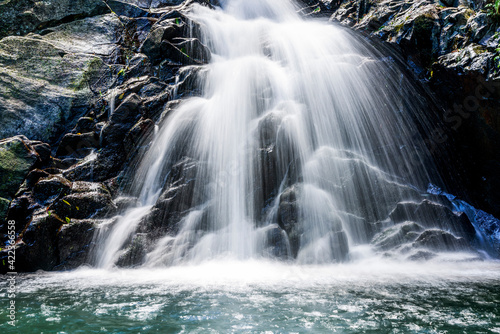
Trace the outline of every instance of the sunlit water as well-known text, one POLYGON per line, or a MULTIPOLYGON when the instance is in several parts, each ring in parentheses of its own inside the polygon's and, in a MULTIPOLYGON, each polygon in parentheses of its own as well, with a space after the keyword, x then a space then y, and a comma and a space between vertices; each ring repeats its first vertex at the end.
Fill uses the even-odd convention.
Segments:
POLYGON ((6 333, 187 333, 500 333, 500 262, 442 262, 412 263, 382 262, 378 260, 339 265, 301 266, 259 261, 234 262, 228 261, 207 263, 200 266, 185 266, 154 270, 122 270, 110 271, 87 269, 64 273, 40 273, 18 277, 17 326, 15 330, 5 322, 7 299, 5 293, 1 294, 0 331, 6 333))

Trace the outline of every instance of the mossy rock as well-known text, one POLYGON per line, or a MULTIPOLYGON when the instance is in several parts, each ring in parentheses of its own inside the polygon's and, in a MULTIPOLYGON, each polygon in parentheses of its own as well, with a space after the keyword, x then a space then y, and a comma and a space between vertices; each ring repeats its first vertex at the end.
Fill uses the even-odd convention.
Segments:
POLYGON ((28 143, 27 144, 26 138, 19 136, 0 141, 0 197, 7 198, 13 198, 23 181, 38 159, 38 155, 28 143))

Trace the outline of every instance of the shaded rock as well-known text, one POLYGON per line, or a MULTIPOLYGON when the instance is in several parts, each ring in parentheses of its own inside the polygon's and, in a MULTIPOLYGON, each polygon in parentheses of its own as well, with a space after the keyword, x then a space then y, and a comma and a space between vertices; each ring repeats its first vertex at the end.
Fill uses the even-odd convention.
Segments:
POLYGON ((56 152, 56 156, 67 156, 84 157, 90 153, 92 149, 99 148, 100 144, 98 134, 94 132, 82 133, 75 134, 69 133, 65 135, 62 139, 56 152))
POLYGON ((10 204, 10 202, 9 200, 4 198, 0 198, 0 224, 4 224, 5 219, 7 215, 8 208, 10 204))
POLYGON ((122 147, 124 138, 128 132, 141 117, 141 112, 140 108, 141 100, 137 94, 133 93, 126 98, 124 100, 113 113, 110 117, 109 124, 103 128, 101 135, 103 146, 110 145, 118 146, 122 147))
POLYGON ((105 217, 106 215, 114 213, 117 210, 109 192, 105 189, 103 185, 97 183, 83 182, 73 182, 72 193, 59 199, 49 206, 48 210, 68 222, 72 219, 81 219, 105 217))
POLYGON ((172 86, 173 90, 173 94, 178 98, 180 97, 195 96, 201 95, 202 84, 208 72, 207 68, 200 66, 193 65, 189 66, 184 66, 179 69, 176 79, 176 83, 172 86))
POLYGON ((264 250, 264 254, 272 258, 287 259, 291 256, 289 248, 288 238, 286 232, 279 227, 275 223, 265 228, 265 235, 263 248, 264 250))
POLYGON ((49 144, 45 143, 36 143, 36 144, 32 142, 32 146, 39 156, 40 161, 40 165, 45 166, 45 165, 49 165, 51 161, 51 147, 49 144))
POLYGON ((96 123, 95 119, 94 119, 90 117, 83 117, 78 120, 78 121, 75 127, 74 132, 79 133, 87 133, 93 131, 95 128, 96 123))
POLYGON ((122 253, 117 261, 116 265, 120 267, 132 267, 137 266, 143 264, 145 259, 146 253, 146 249, 145 245, 147 241, 147 238, 145 234, 135 234, 130 244, 122 253))
POLYGON ((127 152, 133 152, 139 148, 140 144, 154 132, 154 127, 155 125, 153 121, 149 119, 139 121, 136 125, 135 124, 126 135, 124 142, 124 147, 127 152))
POLYGON ((57 244, 59 263, 56 268, 66 270, 73 269, 86 263, 91 248, 91 244, 97 224, 95 220, 79 220, 73 219, 70 224, 65 224, 62 226, 57 234, 57 244))
POLYGON ((376 235, 373 239, 371 243, 378 249, 383 250, 387 250, 395 248, 404 244, 412 242, 416 240, 424 229, 419 224, 409 221, 407 221, 402 223, 388 228, 376 235))
POLYGON ((414 261, 427 261, 432 259, 436 257, 437 256, 436 254, 429 251, 417 250, 419 251, 415 252, 407 257, 407 260, 414 261))
POLYGON ((463 238, 458 238, 451 234, 447 232, 440 230, 426 230, 419 236, 413 244, 414 247, 421 247, 428 248, 435 251, 462 251, 471 249, 470 244, 463 238))
POLYGON ((299 223, 299 207, 298 196, 300 196, 300 187, 296 185, 285 190, 281 195, 279 200, 278 217, 277 222, 280 228, 281 228, 287 233, 292 254, 291 254, 294 258, 297 256, 300 244, 301 227, 299 223))
POLYGON ((201 182, 196 179, 198 162, 192 159, 186 157, 172 166, 166 182, 163 191, 153 209, 142 221, 139 226, 139 231, 143 233, 147 233, 153 240, 168 233, 176 233, 179 227, 178 224, 191 208, 201 204, 202 194, 195 194, 194 190, 195 182, 201 182))
POLYGON ((16 269, 19 271, 35 271, 40 269, 45 270, 51 270, 57 265, 59 261, 57 249, 57 233, 63 222, 54 215, 43 214, 35 216, 21 236, 22 240, 18 245, 16 249, 16 269))
POLYGON ((7 198, 13 198, 22 183, 39 158, 39 156, 25 137, 18 136, 16 137, 0 140, 0 197, 7 198))
POLYGON ((42 203, 50 202, 57 197, 67 195, 70 191, 73 185, 68 180, 63 177, 59 175, 55 175, 46 178, 40 179, 36 184, 33 189, 33 195, 34 199, 42 203))
POLYGON ((449 230, 461 237, 465 238, 467 240, 472 240, 475 236, 475 230, 470 221, 464 213, 455 213, 450 209, 440 204, 426 200, 419 203, 411 202, 400 202, 396 207, 389 215, 392 221, 396 222, 413 221, 418 223, 424 227, 431 228, 437 228, 445 230, 449 230))
POLYGON ((8 35, 24 35, 30 32, 57 25, 64 22, 78 18, 97 15, 105 13, 109 11, 103 2, 90 0, 75 0, 41 1, 21 0, 19 1, 3 1, 0 5, 0 39, 8 35))

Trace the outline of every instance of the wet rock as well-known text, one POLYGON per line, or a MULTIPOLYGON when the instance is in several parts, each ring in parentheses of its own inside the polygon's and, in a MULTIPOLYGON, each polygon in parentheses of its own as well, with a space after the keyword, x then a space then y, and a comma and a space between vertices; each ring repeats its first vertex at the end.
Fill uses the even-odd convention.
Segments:
POLYGON ((0 41, 0 110, 2 121, 0 128, 0 137, 6 137, 17 134, 23 134, 33 139, 48 141, 67 131, 66 127, 73 127, 77 119, 90 110, 89 102, 93 97, 92 89, 97 95, 102 90, 108 89, 113 80, 112 74, 108 78, 104 73, 110 69, 100 57, 112 57, 117 49, 117 32, 120 28, 120 22, 112 15, 105 15, 63 24, 45 32, 44 36, 34 35, 19 37, 9 36, 0 41))
POLYGON ((57 233, 63 222, 54 215, 43 214, 35 216, 21 236, 22 240, 18 245, 16 252, 16 269, 20 271, 35 271, 40 269, 45 270, 51 270, 59 263, 57 248, 57 233))
POLYGON ((419 250, 415 252, 407 257, 407 260, 414 261, 427 261, 432 259, 436 257, 437 256, 435 253, 428 251, 419 250))
POLYGON ((74 219, 101 218, 113 213, 117 210, 109 192, 102 184, 86 182, 74 182, 70 194, 59 199, 49 206, 48 210, 67 222, 69 222, 74 219))
POLYGON ((79 133, 87 133, 93 131, 95 128, 96 122, 94 118, 88 117, 83 117, 78 120, 78 121, 75 127, 74 132, 79 133))
POLYGON ((26 138, 22 136, 18 136, 16 137, 0 140, 0 197, 7 198, 13 198, 16 193, 31 169, 34 167, 35 163, 39 160, 39 156, 26 138))
POLYGON ((117 261, 116 265, 120 267, 131 267, 138 266, 144 263, 145 258, 146 254, 146 250, 145 243, 147 242, 147 238, 145 234, 136 234, 133 238, 130 245, 124 250, 117 261))
POLYGON ((451 251, 449 252, 458 251, 471 250, 470 244, 463 238, 458 238, 451 234, 447 232, 440 230, 426 230, 419 236, 413 244, 414 247, 422 247, 430 249, 436 251, 451 251))
POLYGON ((41 1, 22 0, 18 1, 3 1, 0 5, 0 39, 9 35, 24 35, 30 32, 57 25, 63 22, 73 19, 77 17, 82 18, 88 16, 93 16, 105 13, 109 11, 103 2, 90 0, 76 0, 41 1))
POLYGON ((97 226, 96 220, 78 220, 74 219, 68 224, 64 224, 57 233, 57 246, 59 262, 56 269, 61 270, 61 269, 66 270, 73 269, 83 264, 88 263, 88 258, 91 247, 91 243, 93 239, 94 232, 97 226))
POLYGON ((282 259, 287 260, 291 255, 289 253, 288 238, 285 231, 275 224, 266 227, 265 232, 264 243, 263 247, 265 255, 274 258, 282 259))
POLYGON ((9 200, 4 198, 0 198, 0 224, 4 224, 10 202, 9 200))
POLYGON ((455 213, 450 209, 440 204, 426 200, 419 203, 413 202, 401 202, 396 207, 389 215, 392 221, 396 223, 407 221, 413 221, 427 228, 437 228, 450 231, 467 240, 472 240, 475 236, 475 231, 474 227, 464 213, 455 213))
MULTIPOLYGON (((31 197, 27 194, 22 194, 11 201, 7 214, 7 221, 10 220, 16 221, 16 234, 20 234, 24 229, 28 223, 29 223, 36 208, 36 205, 31 197)), ((7 225, 5 224, 0 228, 0 232, 4 236, 1 240, 6 241, 7 225)))
POLYGON ((126 152, 133 152, 138 149, 141 143, 150 136, 147 136, 154 132, 154 127, 155 125, 153 121, 149 119, 139 121, 136 125, 135 124, 126 135, 124 141, 124 145, 126 152))
POLYGON ((66 134, 62 139, 57 150, 56 155, 57 157, 66 156, 72 156, 82 158, 86 156, 94 149, 99 148, 100 144, 98 134, 94 132, 90 132, 86 133, 82 133, 74 134, 70 133, 66 134))
POLYGON ((281 228, 287 233, 293 258, 297 256, 300 244, 301 227, 299 223, 299 207, 298 196, 300 196, 300 191, 299 186, 295 185, 285 190, 281 195, 279 200, 278 217, 277 221, 280 228, 281 228))
POLYGON ((193 65, 189 66, 184 66, 180 68, 177 77, 176 84, 172 85, 173 93, 177 98, 191 96, 196 96, 201 95, 202 83, 203 82, 208 70, 202 66, 198 66, 193 65))
POLYGON ((181 65, 204 64, 209 61, 211 56, 207 47, 201 43, 198 38, 200 35, 198 25, 179 12, 173 11, 164 16, 151 28, 151 32, 145 40, 140 49, 142 53, 146 54, 153 64, 157 65, 163 60, 167 59, 173 64, 181 65))
POLYGON ((39 156, 39 160, 41 166, 46 166, 50 164, 51 162, 51 147, 49 144, 45 143, 37 142, 36 144, 32 142, 32 146, 39 156))
POLYGON ((424 230, 423 227, 416 223, 409 221, 396 225, 388 228, 376 235, 373 239, 371 243, 378 249, 383 250, 389 250, 414 241, 419 237, 420 233, 424 230))
POLYGON ((150 214, 147 215, 139 225, 139 231, 148 234, 153 240, 168 233, 176 233, 179 227, 178 224, 191 208, 201 204, 203 194, 196 194, 194 191, 195 182, 201 182, 196 179, 198 162, 192 159, 186 157, 178 162, 173 166, 165 184, 163 192, 158 199, 150 214))
POLYGON ((69 194, 72 187, 71 182, 59 175, 55 175, 40 179, 36 184, 33 189, 33 198, 41 203, 51 202, 57 197, 63 196, 69 194))
POLYGON ((103 128, 101 135, 103 146, 110 145, 122 147, 124 138, 128 132, 141 117, 141 112, 140 107, 141 103, 141 99, 137 94, 133 93, 126 98, 124 100, 113 113, 110 117, 109 124, 103 128))

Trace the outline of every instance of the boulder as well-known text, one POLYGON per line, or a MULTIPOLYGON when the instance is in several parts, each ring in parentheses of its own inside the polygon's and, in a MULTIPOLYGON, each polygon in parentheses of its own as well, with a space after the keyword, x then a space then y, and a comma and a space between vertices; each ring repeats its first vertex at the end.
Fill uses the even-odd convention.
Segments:
POLYGON ((287 233, 290 245, 291 252, 292 257, 296 258, 300 247, 300 236, 302 232, 300 222, 299 205, 298 198, 300 195, 300 189, 298 185, 295 185, 284 190, 280 196, 279 200, 278 215, 277 222, 280 228, 284 230, 287 233))
POLYGON ((46 178, 40 179, 35 185, 33 189, 33 195, 34 199, 43 204, 54 201, 58 197, 64 196, 70 193, 72 186, 71 182, 59 175, 53 175, 46 178))
POLYGON ((88 263, 88 256, 91 249, 92 241, 94 236, 94 232, 99 222, 95 220, 80 220, 74 219, 68 224, 64 224, 57 233, 57 247, 59 262, 56 268, 59 270, 66 270, 73 269, 83 264, 88 263))
POLYGON ((24 136, 16 136, 16 137, 0 140, 0 197, 10 199, 12 199, 28 174, 40 157, 24 136))
POLYGON ((77 17, 81 18, 103 14, 109 11, 104 2, 91 0, 69 0, 47 1, 21 0, 16 1, 10 0, 0 2, 0 38, 10 35, 25 35, 30 32, 37 31, 66 22, 77 17))
POLYGON ((117 49, 117 32, 122 28, 119 21, 114 15, 104 15, 66 23, 46 31, 43 36, 33 34, 21 37, 10 36, 0 40, 0 113, 2 120, 0 127, 0 138, 18 134, 23 134, 37 140, 48 141, 65 132, 67 127, 73 127, 79 117, 89 110, 89 100, 96 94, 110 87, 113 79, 112 74, 101 58, 112 58, 117 49))
POLYGON ((419 247, 427 248, 434 251, 447 251, 451 252, 458 251, 470 251, 471 249, 470 244, 463 238, 457 237, 447 232, 440 230, 426 230, 417 238, 413 244, 414 247, 419 247))
POLYGON ((476 232, 474 227, 466 215, 462 212, 455 213, 449 208, 443 205, 428 200, 424 200, 421 202, 399 202, 396 207, 389 215, 390 218, 393 222, 398 223, 408 221, 416 222, 426 228, 434 228, 451 231, 458 236, 470 241, 475 237, 476 232))
POLYGON ((378 249, 384 251, 396 248, 404 244, 410 243, 414 241, 419 237, 420 233, 424 230, 422 226, 414 222, 407 221, 388 228, 374 236, 374 237, 371 243, 378 249))

